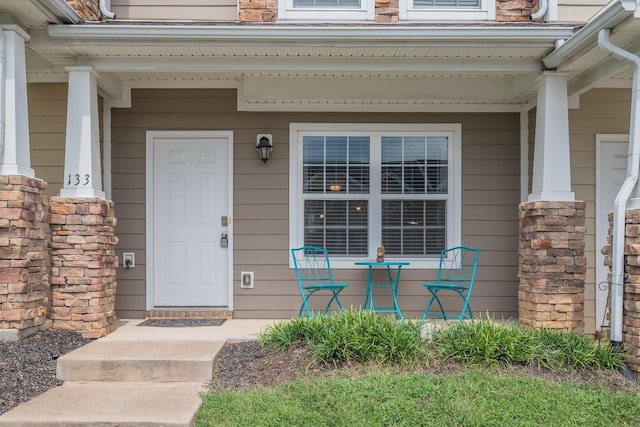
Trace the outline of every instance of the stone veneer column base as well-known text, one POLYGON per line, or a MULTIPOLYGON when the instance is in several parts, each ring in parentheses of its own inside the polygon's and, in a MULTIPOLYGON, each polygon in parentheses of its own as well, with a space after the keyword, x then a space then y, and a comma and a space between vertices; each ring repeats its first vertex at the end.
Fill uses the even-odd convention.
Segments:
MULTIPOLYGON (((625 215, 625 233, 624 264, 625 272, 623 318, 623 344, 627 354, 626 362, 636 375, 640 375, 640 210, 626 210, 625 215)), ((605 265, 611 268, 613 214, 609 214, 609 224, 608 245, 603 248, 602 252, 605 256, 605 265)))
POLYGON ((47 312, 49 285, 47 262, 47 237, 48 236, 46 182, 38 179, 17 175, 0 175, 0 340, 17 340, 47 327, 47 312))
POLYGON ((585 209, 585 202, 564 202, 534 201, 520 204, 519 213, 520 228, 519 249, 519 320, 522 325, 570 331, 584 329, 584 284, 586 276, 586 259, 584 255, 585 209))
POLYGON ((119 238, 115 236, 116 219, 114 215, 114 202, 95 198, 67 198, 55 197, 51 199, 49 220, 51 231, 51 282, 52 298, 51 317, 54 328, 67 329, 80 332, 86 338, 98 338, 106 335, 115 329, 115 306, 117 257, 114 250, 119 238))

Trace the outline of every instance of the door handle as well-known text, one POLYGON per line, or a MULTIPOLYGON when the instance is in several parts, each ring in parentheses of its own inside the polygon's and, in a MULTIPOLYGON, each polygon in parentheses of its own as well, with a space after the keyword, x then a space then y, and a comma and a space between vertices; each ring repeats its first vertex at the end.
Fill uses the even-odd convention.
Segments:
POLYGON ((222 233, 221 236, 220 243, 220 247, 223 248, 227 248, 228 246, 228 237, 227 233, 222 233))

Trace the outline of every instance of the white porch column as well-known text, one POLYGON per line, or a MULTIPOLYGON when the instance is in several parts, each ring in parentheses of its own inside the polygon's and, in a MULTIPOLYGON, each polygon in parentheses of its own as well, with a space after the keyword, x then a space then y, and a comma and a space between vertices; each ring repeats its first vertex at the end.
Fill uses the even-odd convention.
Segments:
POLYGON ((559 73, 549 72, 544 72, 539 83, 537 108, 533 173, 532 192, 529 196, 528 201, 575 201, 575 194, 571 191, 570 164, 569 125, 568 112, 567 76, 559 73))
POLYGON ((65 155, 64 178, 64 185, 60 193, 60 197, 93 198, 105 199, 105 194, 102 190, 102 182, 100 160, 99 129, 97 84, 98 75, 91 66, 75 66, 66 68, 69 73, 68 98, 65 155))
POLYGON ((30 157, 27 87, 25 53, 25 41, 31 37, 16 25, 0 26, 0 175, 20 175, 34 178, 35 174, 31 168, 30 157))

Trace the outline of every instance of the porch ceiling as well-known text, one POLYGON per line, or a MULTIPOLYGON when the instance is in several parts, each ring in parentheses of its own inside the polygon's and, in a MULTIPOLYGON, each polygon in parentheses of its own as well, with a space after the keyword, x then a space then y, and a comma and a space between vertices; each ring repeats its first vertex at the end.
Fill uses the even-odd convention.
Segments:
POLYGON ((65 66, 90 65, 103 77, 99 83, 104 91, 126 106, 129 91, 133 88, 233 87, 238 89, 238 108, 245 110, 345 110, 416 111, 430 108, 478 110, 483 105, 495 110, 519 111, 522 105, 535 98, 535 80, 543 68, 541 59, 553 50, 556 39, 569 37, 575 29, 568 25, 504 25, 494 24, 459 26, 448 25, 352 26, 322 26, 170 25, 149 23, 142 25, 102 25, 56 26, 32 31, 29 45, 28 70, 30 81, 66 81, 65 66))

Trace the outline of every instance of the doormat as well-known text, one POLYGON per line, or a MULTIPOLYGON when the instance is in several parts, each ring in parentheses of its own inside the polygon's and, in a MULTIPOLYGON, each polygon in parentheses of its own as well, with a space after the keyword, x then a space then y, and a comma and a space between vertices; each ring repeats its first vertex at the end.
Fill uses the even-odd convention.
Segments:
POLYGON ((223 324, 226 319, 149 319, 137 325, 140 326, 167 327, 188 327, 211 326, 219 326, 223 324))

